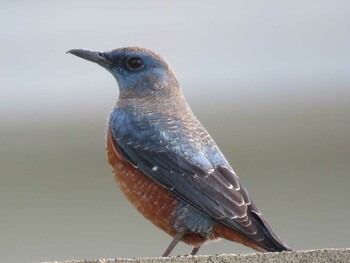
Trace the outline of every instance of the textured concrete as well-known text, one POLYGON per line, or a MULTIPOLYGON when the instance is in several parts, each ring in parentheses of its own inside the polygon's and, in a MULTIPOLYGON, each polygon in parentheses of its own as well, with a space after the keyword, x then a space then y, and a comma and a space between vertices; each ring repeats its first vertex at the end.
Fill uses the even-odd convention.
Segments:
POLYGON ((183 256, 164 258, 150 258, 128 259, 110 259, 88 260, 73 260, 61 262, 56 261, 51 263, 157 263, 161 262, 172 263, 226 263, 233 262, 237 263, 264 262, 270 263, 285 262, 317 263, 328 262, 326 263, 337 262, 341 263, 350 262, 350 248, 345 249, 324 249, 301 251, 296 251, 277 253, 263 253, 241 254, 236 255, 234 254, 229 254, 205 256, 183 256))

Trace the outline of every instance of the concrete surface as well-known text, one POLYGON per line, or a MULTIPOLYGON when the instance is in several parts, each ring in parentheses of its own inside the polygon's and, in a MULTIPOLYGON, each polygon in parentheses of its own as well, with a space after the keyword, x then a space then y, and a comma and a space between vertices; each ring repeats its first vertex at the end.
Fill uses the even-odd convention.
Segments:
POLYGON ((296 251, 277 253, 263 253, 241 254, 226 254, 205 256, 207 255, 199 256, 181 256, 165 258, 149 258, 127 259, 110 259, 88 260, 70 260, 62 262, 55 261, 50 263, 157 263, 161 262, 172 263, 222 263, 234 262, 236 263, 265 262, 269 263, 286 262, 317 263, 328 262, 326 263, 337 262, 341 263, 350 262, 350 248, 342 249, 322 249, 302 251, 296 251))

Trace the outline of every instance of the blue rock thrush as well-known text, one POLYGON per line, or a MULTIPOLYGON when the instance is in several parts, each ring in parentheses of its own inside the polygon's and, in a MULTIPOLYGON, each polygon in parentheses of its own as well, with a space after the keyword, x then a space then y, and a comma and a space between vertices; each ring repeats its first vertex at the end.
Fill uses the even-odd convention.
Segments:
POLYGON ((162 255, 167 257, 178 242, 182 241, 193 246, 192 255, 197 253, 201 245, 208 241, 221 238, 241 243, 258 251, 281 251, 290 250, 277 236, 267 223, 251 197, 214 141, 192 112, 184 97, 178 80, 170 65, 161 57, 148 50, 134 47, 127 47, 104 52, 75 49, 67 52, 96 63, 108 70, 115 78, 119 87, 119 97, 109 117, 106 133, 106 147, 109 164, 122 191, 130 202, 148 219, 155 225, 174 238, 162 255))

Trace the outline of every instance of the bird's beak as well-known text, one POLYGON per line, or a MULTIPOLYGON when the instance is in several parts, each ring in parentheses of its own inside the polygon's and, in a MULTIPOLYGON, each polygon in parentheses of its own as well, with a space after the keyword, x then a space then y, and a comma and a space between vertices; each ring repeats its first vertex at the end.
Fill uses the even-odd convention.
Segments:
POLYGON ((104 67, 108 67, 112 65, 112 62, 106 59, 106 58, 103 52, 95 51, 80 49, 73 49, 68 51, 65 53, 70 53, 77 56, 87 60, 98 64, 104 67))

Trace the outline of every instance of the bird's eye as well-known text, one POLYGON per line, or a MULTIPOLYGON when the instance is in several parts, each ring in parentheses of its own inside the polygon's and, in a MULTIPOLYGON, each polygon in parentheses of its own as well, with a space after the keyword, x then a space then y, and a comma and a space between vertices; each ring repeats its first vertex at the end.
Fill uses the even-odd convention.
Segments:
POLYGON ((143 63, 141 59, 137 57, 134 57, 127 59, 126 64, 129 69, 133 70, 137 70, 143 67, 143 63))

